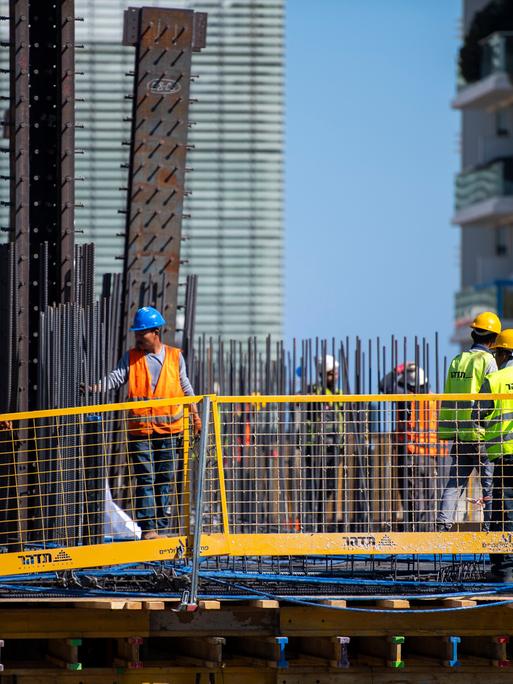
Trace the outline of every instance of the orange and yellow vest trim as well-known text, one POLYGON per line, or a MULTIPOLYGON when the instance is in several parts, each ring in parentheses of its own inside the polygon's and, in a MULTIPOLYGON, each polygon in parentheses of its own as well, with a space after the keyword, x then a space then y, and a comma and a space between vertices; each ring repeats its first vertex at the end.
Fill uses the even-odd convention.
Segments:
POLYGON ((437 428, 438 426, 438 418, 439 404, 436 400, 427 400, 416 402, 411 402, 410 407, 409 418, 406 424, 405 438, 407 446, 408 453, 413 454, 430 456, 434 457, 439 456, 445 456, 447 453, 447 447, 439 441, 437 428))
MULTIPOLYGON (((160 376, 154 391, 152 390, 151 377, 144 352, 134 348, 129 351, 129 359, 128 398, 133 401, 182 397, 184 394, 180 384, 179 365, 180 349, 165 345, 165 357, 160 376)), ((128 431, 133 434, 141 436, 146 436, 154 432, 162 434, 174 434, 183 432, 183 405, 178 405, 169 406, 131 409, 128 424, 128 431)))

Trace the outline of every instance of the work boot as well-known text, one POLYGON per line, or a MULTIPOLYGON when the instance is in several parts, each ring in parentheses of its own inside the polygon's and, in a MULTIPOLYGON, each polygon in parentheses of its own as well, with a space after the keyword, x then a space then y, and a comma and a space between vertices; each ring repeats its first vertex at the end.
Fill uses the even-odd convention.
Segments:
POLYGON ((451 530, 452 526, 450 523, 436 523, 436 531, 439 532, 447 532, 451 530))
POLYGON ((158 539, 159 537, 158 533, 154 530, 146 530, 142 532, 141 539, 143 540, 147 540, 158 539))

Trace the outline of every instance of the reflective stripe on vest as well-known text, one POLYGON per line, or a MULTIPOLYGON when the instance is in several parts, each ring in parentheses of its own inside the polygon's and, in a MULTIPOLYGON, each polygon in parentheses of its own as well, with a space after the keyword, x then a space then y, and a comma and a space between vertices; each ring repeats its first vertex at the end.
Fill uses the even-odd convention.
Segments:
MULTIPOLYGON (((479 393, 484 380, 486 368, 490 360, 490 352, 480 351, 474 352, 463 352, 454 358, 449 367, 445 384, 444 392, 449 394, 460 393, 479 393)), ((438 431, 439 438, 445 440, 459 439, 461 441, 479 441, 483 439, 484 430, 476 427, 472 420, 472 402, 468 401, 451 402, 445 399, 442 403, 439 416, 438 431)))
MULTIPOLYGON (((501 400, 495 400, 492 412, 487 416, 485 432, 485 445, 490 460, 494 460, 505 454, 513 454, 513 367, 509 366, 487 376, 491 393, 512 394, 511 399, 501 400)), ((483 397, 488 396, 483 393, 483 397)))
MULTIPOLYGON (((179 366, 180 350, 166 345, 164 361, 157 384, 154 391, 152 390, 150 374, 145 353, 136 349, 131 349, 129 353, 129 369, 128 396, 130 401, 171 398, 184 396, 179 377, 179 366)), ((168 406, 132 409, 130 412, 131 416, 128 422, 128 431, 134 434, 144 436, 156 432, 162 434, 170 434, 183 432, 183 405, 168 406)))

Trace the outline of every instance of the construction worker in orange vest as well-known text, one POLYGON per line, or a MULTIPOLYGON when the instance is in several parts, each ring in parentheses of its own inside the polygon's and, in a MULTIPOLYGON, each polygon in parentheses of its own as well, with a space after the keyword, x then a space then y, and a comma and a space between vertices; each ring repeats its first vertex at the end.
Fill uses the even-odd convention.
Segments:
MULTIPOLYGON (((170 502, 170 491, 178 459, 177 450, 177 439, 183 432, 183 405, 175 405, 166 407, 140 408, 131 410, 127 428, 130 436, 129 453, 136 480, 135 507, 135 518, 142 531, 142 540, 154 539, 165 534, 168 527, 168 514, 170 502)), ((123 355, 116 367, 101 382, 107 390, 113 390, 128 382, 128 399, 135 401, 191 396, 194 392, 187 376, 185 362, 179 349, 163 344, 161 340, 161 328, 166 323, 160 312, 152 307, 143 307, 136 312, 131 331, 135 332, 135 346, 123 355)), ((195 404, 190 404, 195 433, 201 431, 201 422, 195 404)))
MULTIPOLYGON (((398 486, 403 508, 403 529, 410 531, 431 528, 434 506, 437 477, 442 464, 433 458, 447 454, 446 448, 440 444, 437 434, 438 420, 438 403, 432 400, 396 402, 395 440, 398 455, 397 472, 398 486)), ((429 392, 429 385, 424 369, 413 362, 408 362, 398 366, 385 377, 380 385, 380 389, 388 393, 405 394, 425 394, 429 392)))

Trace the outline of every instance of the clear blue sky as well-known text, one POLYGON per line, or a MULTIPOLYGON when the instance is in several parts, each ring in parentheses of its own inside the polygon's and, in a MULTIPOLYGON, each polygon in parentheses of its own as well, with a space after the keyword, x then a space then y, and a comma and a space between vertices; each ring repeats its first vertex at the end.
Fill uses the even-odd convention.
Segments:
POLYGON ((448 343, 452 331, 454 290, 458 289, 459 230, 450 225, 453 202, 453 179, 458 167, 459 116, 448 105, 455 91, 455 59, 458 43, 459 0, 287 0, 286 155, 286 338, 318 335, 327 337, 408 335, 431 336, 439 330, 442 350, 450 356, 456 349, 448 343))

